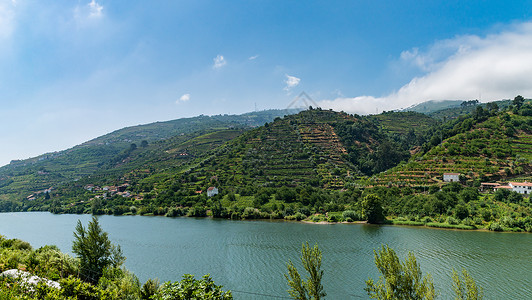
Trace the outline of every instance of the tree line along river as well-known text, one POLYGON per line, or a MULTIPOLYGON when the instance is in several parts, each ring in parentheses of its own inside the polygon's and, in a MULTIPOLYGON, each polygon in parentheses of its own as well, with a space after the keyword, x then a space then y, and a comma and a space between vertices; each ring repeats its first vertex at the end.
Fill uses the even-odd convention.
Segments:
MULTIPOLYGON (((466 268, 484 290, 485 299, 530 299, 532 292, 532 234, 525 234, 446 230, 412 227, 353 224, 320 225, 279 221, 237 221, 203 218, 176 218, 133 216, 102 216, 98 219, 103 229, 108 232, 112 242, 121 246, 126 257, 126 267, 137 275, 142 282, 157 277, 161 282, 180 280, 184 273, 194 274, 198 278, 205 274, 210 273, 216 284, 224 285, 224 290, 232 290, 235 299, 253 299, 288 298, 287 285, 283 275, 289 258, 298 265, 302 242, 317 243, 323 253, 322 268, 325 272, 323 282, 328 299, 368 299, 364 289, 366 280, 370 277, 377 279, 378 273, 374 263, 373 250, 386 243, 397 252, 400 258, 404 260, 409 250, 414 253, 424 273, 431 273, 441 299, 452 298, 451 269, 466 268)), ((0 213, 0 234, 10 238, 17 238, 30 242, 35 248, 48 244, 55 244, 64 252, 71 253, 74 227, 78 219, 87 225, 91 215, 56 215, 44 212, 0 213)))

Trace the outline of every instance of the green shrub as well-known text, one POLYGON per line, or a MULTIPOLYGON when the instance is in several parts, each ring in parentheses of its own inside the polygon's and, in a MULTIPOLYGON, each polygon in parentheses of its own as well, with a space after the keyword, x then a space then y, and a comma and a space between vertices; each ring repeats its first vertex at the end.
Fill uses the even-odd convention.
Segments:
POLYGON ((462 224, 469 226, 473 226, 475 225, 474 221, 470 218, 466 218, 462 220, 462 224))
POLYGON ((489 230, 494 231, 503 231, 503 229, 499 223, 497 222, 491 222, 488 227, 489 230))
POLYGON ((449 216, 448 218, 447 216, 446 222, 451 225, 455 225, 459 224, 459 221, 453 217, 449 216))
POLYGON ((197 299, 218 300, 233 299, 231 291, 222 291, 222 286, 216 286, 210 276, 211 275, 206 275, 200 280, 195 279, 193 275, 185 274, 180 282, 168 282, 164 283, 156 294, 151 298, 157 300, 174 300, 197 299))
POLYGON ((433 221, 433 219, 428 216, 424 216, 426 217, 423 217, 420 221, 424 223, 434 222, 433 221))
POLYGON ((348 217, 349 218, 353 221, 361 220, 362 219, 360 215, 355 211, 351 210, 347 210, 342 213, 342 216, 346 221, 348 217))

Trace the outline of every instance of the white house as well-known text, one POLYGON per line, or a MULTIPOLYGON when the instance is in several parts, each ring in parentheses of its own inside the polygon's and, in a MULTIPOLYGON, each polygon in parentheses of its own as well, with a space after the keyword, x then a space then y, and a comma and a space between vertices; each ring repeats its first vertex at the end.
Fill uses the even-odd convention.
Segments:
POLYGON ((211 197, 218 194, 218 189, 215 187, 209 187, 207 190, 207 196, 210 197, 211 197))
POLYGON ((444 173, 443 176, 443 181, 446 182, 459 182, 459 176, 462 174, 458 173, 444 173))
POLYGON ((522 194, 531 194, 532 192, 532 183, 530 182, 525 182, 527 181, 523 182, 509 182, 509 186, 512 188, 512 191, 522 194))

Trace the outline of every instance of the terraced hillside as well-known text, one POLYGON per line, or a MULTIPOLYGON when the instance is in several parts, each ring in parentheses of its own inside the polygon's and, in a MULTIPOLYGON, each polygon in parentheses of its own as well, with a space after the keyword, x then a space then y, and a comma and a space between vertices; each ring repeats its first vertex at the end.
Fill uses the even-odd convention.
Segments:
POLYGON ((13 161, 9 164, 0 168, 0 200, 15 200, 19 201, 34 193, 41 193, 45 191, 76 180, 83 180, 91 175, 93 179, 107 180, 111 177, 116 177, 135 169, 149 169, 153 172, 175 165, 181 165, 183 160, 168 162, 174 159, 183 158, 187 161, 204 153, 207 146, 211 150, 216 147, 242 133, 242 129, 250 129, 271 121, 275 118, 286 114, 298 112, 299 110, 270 110, 239 115, 199 116, 124 128, 66 150, 44 154, 34 158, 13 161), (179 156, 181 150, 189 152, 187 156, 179 156), (187 144, 181 144, 191 139, 197 139, 187 144), (213 131, 224 131, 216 135, 213 131), (211 133, 210 137, 199 137, 211 133), (203 145, 196 144, 201 140, 203 145))
POLYGON ((441 183, 443 173, 461 173, 464 180, 477 180, 482 181, 505 180, 517 176, 530 175, 532 171, 532 117, 518 115, 508 111, 504 111, 487 118, 472 117, 457 123, 453 130, 461 132, 445 140, 422 156, 413 157, 410 161, 386 172, 377 178, 374 183, 378 185, 404 185, 423 186, 441 183))
POLYGON ((393 143, 389 137, 381 132, 376 124, 367 118, 318 109, 305 111, 295 115, 288 116, 246 133, 218 149, 209 157, 193 166, 182 175, 168 174, 167 179, 159 182, 157 190, 163 190, 176 181, 182 182, 189 191, 205 190, 210 184, 233 189, 248 186, 254 189, 267 186, 276 187, 314 186, 329 189, 341 189, 353 184, 362 174, 359 161, 378 151, 379 147, 382 143, 393 143))

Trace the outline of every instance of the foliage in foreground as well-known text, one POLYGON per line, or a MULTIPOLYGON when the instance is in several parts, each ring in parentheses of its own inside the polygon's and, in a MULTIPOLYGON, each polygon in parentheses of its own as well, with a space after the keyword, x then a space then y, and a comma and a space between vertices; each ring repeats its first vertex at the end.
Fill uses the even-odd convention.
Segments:
MULTIPOLYGON (((435 299, 437 295, 431 275, 423 276, 421 269, 413 253, 411 251, 403 263, 393 249, 384 244, 380 250, 374 250, 375 263, 381 275, 376 283, 371 279, 367 280, 365 290, 370 298, 382 300, 424 300, 435 299)), ((288 274, 284 275, 290 288, 288 292, 292 299, 300 300, 319 299, 325 296, 324 288, 321 283, 323 272, 321 265, 322 254, 317 245, 311 248, 307 241, 302 247, 300 260, 309 274, 306 281, 302 281, 301 276, 291 261, 287 264, 288 274)), ((456 300, 479 300, 483 298, 482 288, 477 286, 474 280, 465 269, 462 269, 462 277, 453 269, 452 280, 456 300)))
POLYGON ((160 287, 157 280, 148 280, 142 287, 137 277, 121 266, 124 260, 119 247, 112 244, 100 226, 97 219, 93 218, 86 230, 79 221, 76 227, 73 249, 79 258, 74 258, 60 252, 56 246, 44 246, 34 251, 29 243, 16 239, 6 239, 0 235, 0 272, 11 269, 24 270, 41 278, 58 282, 61 288, 48 286, 43 279, 35 285, 28 282, 24 276, 14 277, 0 276, 0 299, 69 299, 92 300, 183 299, 206 299, 221 300, 232 299, 231 291, 223 292, 220 286, 215 285, 209 275, 204 276, 201 280, 197 280, 191 275, 186 274, 181 282, 168 282, 160 287))
POLYGON ((463 280, 457 271, 453 269, 452 277, 453 283, 453 288, 455 292, 456 296, 455 300, 477 300, 483 298, 483 292, 482 288, 477 286, 476 283, 469 273, 464 269, 462 269, 462 274, 463 280))
POLYGON ((200 300, 204 299, 209 300, 226 300, 233 299, 231 291, 226 292, 221 289, 222 286, 215 285, 210 275, 206 275, 200 280, 195 279, 193 275, 185 274, 180 282, 170 282, 164 283, 155 295, 149 299, 162 300, 200 300))
POLYGON ((297 269, 290 260, 287 265, 288 273, 284 275, 287 280, 290 287, 288 291, 291 296, 295 299, 301 300, 305 300, 309 299, 318 300, 326 296, 323 286, 321 282, 323 274, 323 270, 321 270, 321 264, 322 254, 316 243, 311 249, 308 243, 302 245, 301 254, 301 263, 308 274, 306 281, 302 281, 301 277, 297 269))
POLYGON ((119 268, 125 260, 120 247, 112 244, 108 237, 107 232, 104 232, 100 226, 97 219, 94 215, 86 230, 78 219, 78 222, 74 234, 74 239, 72 249, 79 259, 82 279, 95 285, 102 276, 105 269, 109 267, 114 268, 119 268))
POLYGON ((432 278, 430 275, 423 277, 420 267, 413 253, 409 253, 405 261, 401 262, 394 250, 388 247, 383 245, 379 251, 374 250, 375 259, 375 263, 381 275, 376 283, 371 278, 366 281, 367 286, 365 289, 369 296, 374 299, 428 299, 434 299, 436 295, 432 278))

